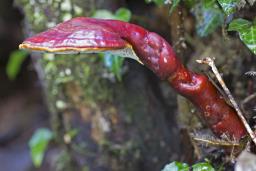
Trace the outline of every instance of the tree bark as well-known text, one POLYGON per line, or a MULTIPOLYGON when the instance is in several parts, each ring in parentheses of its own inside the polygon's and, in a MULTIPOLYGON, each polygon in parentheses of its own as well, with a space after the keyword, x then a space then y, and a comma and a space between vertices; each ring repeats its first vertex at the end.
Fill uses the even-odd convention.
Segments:
MULTIPOLYGON (((114 170, 112 171, 124 170, 128 171, 145 170, 151 171, 160 170, 169 161, 178 159, 179 145, 179 139, 177 127, 175 120, 176 111, 167 105, 158 84, 162 84, 153 74, 142 66, 133 61, 127 60, 124 67, 127 68, 127 72, 123 75, 122 83, 106 78, 109 74, 98 57, 97 55, 52 55, 46 54, 42 56, 38 54, 31 54, 37 57, 36 61, 40 64, 38 71, 42 76, 42 81, 45 86, 45 92, 49 107, 51 111, 52 128, 56 136, 56 146, 64 152, 59 155, 59 162, 53 164, 53 170, 78 170, 87 169, 95 171, 114 170), (61 157, 65 157, 69 159, 61 162, 61 157), (174 117, 165 117, 169 115, 174 117)), ((56 0, 51 3, 41 3, 35 0, 35 4, 30 4, 28 0, 17 0, 22 6, 26 15, 28 24, 27 30, 34 32, 45 30, 46 28, 58 23, 71 16, 89 16, 94 8, 100 8, 98 1, 88 0, 88 3, 82 2, 78 0, 68 1, 71 5, 71 9, 64 8, 62 3, 56 0), (77 12, 77 7, 81 8, 82 13, 77 12)), ((112 10, 120 6, 117 1, 104 1, 104 5, 109 7, 112 10)), ((174 105, 176 105, 175 97, 171 96, 170 97, 174 105)))

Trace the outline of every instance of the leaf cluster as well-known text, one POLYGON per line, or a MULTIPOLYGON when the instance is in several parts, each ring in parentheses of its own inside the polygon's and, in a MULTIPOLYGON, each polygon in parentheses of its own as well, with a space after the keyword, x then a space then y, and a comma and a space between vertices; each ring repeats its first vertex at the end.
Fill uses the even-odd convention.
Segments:
POLYGON ((207 162, 203 162, 194 164, 190 167, 187 163, 183 163, 175 161, 171 163, 166 165, 162 171, 189 171, 191 169, 193 171, 215 171, 215 170, 211 165, 211 164, 207 162))
MULTIPOLYGON (((256 31, 256 27, 255 22, 248 21, 242 18, 233 18, 233 13, 239 12, 238 10, 246 5, 246 1, 232 0, 205 0, 201 1, 195 0, 188 0, 184 1, 180 0, 172 0, 170 4, 170 15, 174 11, 177 6, 182 2, 189 7, 191 11, 194 15, 196 19, 196 29, 197 35, 201 37, 205 37, 214 32, 219 26, 223 26, 225 22, 224 21, 231 17, 231 21, 227 27, 227 31, 237 31, 242 42, 250 49, 252 53, 256 54, 256 37, 255 35, 256 31)), ((166 1, 156 0, 144 0, 147 2, 153 2, 158 5, 162 5, 167 4, 166 1)), ((249 5, 253 6, 254 2, 249 2, 249 5)))

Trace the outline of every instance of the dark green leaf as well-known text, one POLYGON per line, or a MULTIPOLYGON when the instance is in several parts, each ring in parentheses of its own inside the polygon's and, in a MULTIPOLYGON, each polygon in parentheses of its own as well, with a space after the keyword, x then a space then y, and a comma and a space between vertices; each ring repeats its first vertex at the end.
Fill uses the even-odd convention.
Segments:
POLYGON ((53 135, 51 131, 49 129, 45 128, 41 128, 37 130, 36 131, 31 138, 29 142, 30 151, 33 163, 35 166, 36 167, 40 167, 42 163, 45 152, 49 142, 53 137, 53 135))
POLYGON ((193 171, 215 171, 215 170, 209 163, 203 162, 201 163, 194 164, 193 167, 192 165, 193 171))
POLYGON ((182 163, 174 161, 174 162, 171 163, 166 165, 162 171, 189 171, 189 167, 188 164, 184 163, 182 163))
POLYGON ((224 16, 221 10, 216 5, 216 4, 211 1, 204 1, 204 4, 198 4, 193 8, 193 12, 196 17, 196 30, 198 35, 202 37, 204 37, 214 32, 218 26, 219 27, 224 21, 224 16))
POLYGON ((169 13, 171 14, 173 12, 180 2, 180 0, 172 0, 171 3, 172 1, 171 7, 169 13))
POLYGON ((119 56, 115 56, 111 54, 107 53, 104 56, 104 63, 107 68, 114 74, 119 81, 121 81, 121 75, 122 67, 124 60, 124 58, 119 56))
POLYGON ((92 17, 94 18, 109 19, 116 19, 116 16, 111 12, 107 10, 102 9, 98 9, 100 10, 96 10, 93 14, 92 17))
POLYGON ((235 19, 229 24, 228 31, 237 31, 239 34, 240 38, 249 49, 255 54, 256 54, 256 25, 246 20, 242 19, 235 19))
POLYGON ((202 0, 203 7, 206 8, 212 9, 218 7, 215 0, 202 0))
POLYGON ((130 10, 129 10, 125 8, 120 8, 116 11, 115 15, 117 19, 128 22, 128 20, 129 22, 131 18, 131 14, 130 10))
POLYGON ((183 1, 186 6, 186 7, 191 8, 198 2, 194 0, 186 0, 184 1, 183 1))
POLYGON ((218 0, 218 1, 222 8, 225 13, 225 14, 229 15, 235 12, 236 10, 236 8, 239 2, 239 0, 218 0))
POLYGON ((129 21, 131 17, 131 13, 130 10, 129 10, 125 8, 119 8, 115 13, 114 15, 112 12, 111 12, 107 10, 101 9, 95 11, 92 16, 94 18, 108 19, 112 19, 124 21, 128 22, 129 21))
POLYGON ((246 30, 250 27, 251 27, 252 23, 249 21, 244 19, 238 18, 240 19, 236 19, 234 20, 229 24, 228 31, 235 31, 242 32, 246 30))
POLYGON ((22 50, 15 50, 17 51, 13 51, 10 56, 6 69, 6 71, 7 75, 10 80, 14 80, 19 72, 21 68, 21 66, 23 62, 26 58, 28 55, 28 53, 26 51, 22 50))

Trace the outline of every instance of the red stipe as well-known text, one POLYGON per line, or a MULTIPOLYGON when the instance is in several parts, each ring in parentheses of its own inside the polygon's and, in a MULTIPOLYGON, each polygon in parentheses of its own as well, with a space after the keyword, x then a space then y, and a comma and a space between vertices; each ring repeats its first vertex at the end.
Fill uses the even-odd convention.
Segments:
POLYGON ((238 117, 234 109, 227 104, 222 96, 211 83, 205 75, 195 73, 187 69, 181 64, 168 42, 156 33, 150 32, 139 26, 121 21, 113 20, 107 20, 79 17, 60 24, 53 28, 44 32, 27 39, 20 46, 21 48, 25 48, 33 50, 56 52, 63 52, 67 51, 78 52, 89 51, 96 52, 102 50, 121 49, 131 45, 136 54, 143 63, 157 75, 162 79, 167 80, 170 84, 177 92, 190 100, 201 112, 202 117, 216 136, 220 137, 224 134, 231 138, 239 140, 247 134, 246 129, 238 117))

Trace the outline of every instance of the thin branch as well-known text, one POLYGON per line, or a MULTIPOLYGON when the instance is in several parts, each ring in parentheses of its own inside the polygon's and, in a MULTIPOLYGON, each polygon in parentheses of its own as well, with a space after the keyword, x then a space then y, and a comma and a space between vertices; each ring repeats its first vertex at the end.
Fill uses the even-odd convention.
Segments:
POLYGON ((256 98, 256 92, 252 94, 247 97, 243 100, 242 99, 241 105, 240 105, 243 111, 246 112, 245 107, 246 104, 255 98, 256 98))
POLYGON ((199 63, 202 64, 206 64, 210 66, 212 70, 219 82, 223 89, 227 95, 230 101, 237 113, 240 119, 244 125, 253 142, 256 144, 256 138, 254 133, 247 122, 240 109, 234 98, 231 93, 227 87, 218 70, 214 63, 214 59, 210 58, 211 57, 207 57, 200 60, 195 60, 199 63))
POLYGON ((240 146, 242 145, 238 142, 234 140, 226 139, 227 140, 219 139, 218 139, 214 137, 201 135, 192 134, 189 136, 191 136, 193 140, 199 142, 199 143, 203 143, 208 145, 217 146, 240 146))

